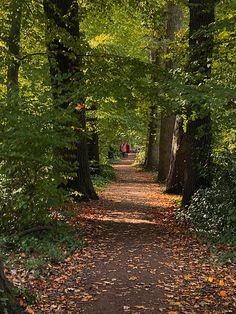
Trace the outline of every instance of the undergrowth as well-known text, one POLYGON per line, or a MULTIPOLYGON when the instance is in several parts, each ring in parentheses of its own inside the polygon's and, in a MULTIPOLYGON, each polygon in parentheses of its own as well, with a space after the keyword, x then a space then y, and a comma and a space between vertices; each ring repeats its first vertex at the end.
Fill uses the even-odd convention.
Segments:
POLYGON ((230 151, 226 149, 215 157, 215 179, 211 187, 204 189, 199 189, 192 198, 190 206, 185 208, 180 208, 176 210, 177 219, 181 222, 187 222, 191 227, 202 239, 207 241, 211 244, 213 248, 219 249, 219 260, 223 262, 229 260, 236 260, 236 255, 234 249, 236 245, 236 201, 235 197, 236 191, 236 158, 235 151, 230 151))
POLYGON ((52 224, 50 229, 36 232, 20 236, 16 234, 8 235, 0 235, 0 248, 4 258, 6 265, 12 265, 20 263, 22 267, 24 267, 26 271, 33 272, 37 275, 50 263, 60 263, 67 257, 72 254, 75 250, 83 247, 82 234, 66 223, 64 222, 57 222, 52 224))
POLYGON ((92 177, 93 184, 95 188, 96 191, 99 192, 105 188, 109 183, 116 180, 116 175, 112 166, 108 164, 105 164, 100 166, 100 172, 92 177))

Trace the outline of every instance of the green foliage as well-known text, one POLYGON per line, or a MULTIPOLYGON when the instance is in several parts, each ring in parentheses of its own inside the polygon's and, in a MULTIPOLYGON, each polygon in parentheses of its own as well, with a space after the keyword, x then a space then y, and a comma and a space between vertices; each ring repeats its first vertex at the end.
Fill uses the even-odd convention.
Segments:
POLYGON ((100 165, 100 174, 98 175, 94 175, 92 178, 94 186, 97 191, 101 191, 106 185, 112 181, 116 180, 116 175, 111 165, 107 164, 102 164, 104 165, 100 165))
POLYGON ((24 287, 21 287, 16 289, 16 295, 19 297, 24 298, 24 299, 27 303, 28 304, 35 304, 39 299, 38 295, 37 294, 33 294, 28 288, 24 287))
POLYGON ((58 158, 55 158, 55 152, 65 147, 71 146, 71 139, 75 137, 72 132, 65 125, 72 119, 65 113, 61 114, 47 104, 27 100, 27 106, 19 106, 16 113, 16 108, 7 107, 2 103, 4 121, 4 125, 1 129, 0 156, 1 160, 0 169, 0 190, 1 198, 0 205, 1 219, 0 224, 2 229, 23 229, 33 225, 46 223, 50 220, 48 208, 58 206, 62 203, 66 195, 58 186, 66 176, 68 172, 73 173, 73 169, 69 169, 67 164, 58 158))
POLYGON ((96 15, 91 7, 82 23, 82 29, 86 32, 86 36, 90 47, 87 54, 86 61, 87 69, 85 75, 86 85, 87 103, 87 107, 96 105, 97 126, 98 130, 102 161, 106 158, 109 145, 115 145, 119 151, 119 146, 123 141, 127 141, 133 145, 143 143, 146 133, 145 131, 147 122, 147 100, 150 89, 148 74, 152 71, 148 59, 147 46, 149 40, 146 35, 146 30, 142 23, 142 17, 140 13, 131 9, 118 6, 115 5, 105 14, 97 12, 95 8, 96 15))
POLYGON ((77 249, 81 249, 83 246, 83 242, 81 239, 81 234, 64 222, 58 222, 52 225, 50 229, 36 232, 20 236, 15 235, 9 236, 6 234, 0 238, 0 246, 2 251, 9 263, 17 261, 11 260, 12 256, 8 253, 13 252, 16 259, 19 253, 19 258, 23 255, 28 257, 26 258, 24 267, 29 271, 33 270, 38 274, 42 271, 48 263, 57 263, 62 262, 65 258, 73 253, 77 249))
MULTIPOLYGON (((0 99, 1 110, 0 115, 0 209, 1 218, 0 223, 1 230, 11 232, 23 230, 39 224, 46 224, 51 220, 49 208, 60 206, 68 197, 68 193, 57 187, 73 175, 77 166, 68 163, 62 158, 61 151, 72 148, 77 139, 77 135, 74 131, 77 119, 72 107, 62 111, 54 106, 51 93, 48 60, 45 54, 44 31, 45 27, 42 12, 42 6, 36 7, 32 1, 27 6, 24 2, 21 32, 21 58, 19 62, 20 69, 19 74, 19 93, 14 90, 7 91, 6 84, 7 67, 11 64, 11 58, 7 49, 1 51, 3 56, 1 60, 0 81, 1 86, 0 99)), ((4 10, 6 29, 1 30, 7 39, 10 22, 8 19, 8 8, 4 10)))
POLYGON ((209 239, 214 242, 227 242, 236 245, 236 202, 235 198, 236 190, 236 158, 235 151, 231 151, 225 150, 223 153, 219 154, 215 160, 216 168, 215 178, 213 186, 210 188, 198 190, 193 197, 190 206, 187 208, 177 209, 177 217, 181 220, 183 219, 190 223, 194 229, 205 238, 209 239))
POLYGON ((134 165, 139 166, 144 166, 145 162, 146 153, 144 149, 142 149, 137 153, 134 163, 134 165))

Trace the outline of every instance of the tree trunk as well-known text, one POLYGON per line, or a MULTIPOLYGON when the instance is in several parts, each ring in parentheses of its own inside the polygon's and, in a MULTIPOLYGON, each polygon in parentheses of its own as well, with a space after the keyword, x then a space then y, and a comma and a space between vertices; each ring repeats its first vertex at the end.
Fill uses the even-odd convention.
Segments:
POLYGON ((98 198, 94 190, 91 179, 90 174, 88 158, 88 152, 86 128, 86 118, 84 100, 82 96, 78 99, 75 92, 78 88, 78 84, 82 78, 82 58, 79 52, 81 46, 80 42, 81 38, 78 11, 78 4, 76 0, 44 0, 44 9, 47 19, 48 50, 53 98, 56 107, 64 108, 65 110, 73 101, 78 117, 78 126, 80 138, 78 144, 76 144, 76 151, 74 155, 79 164, 76 177, 69 181, 67 186, 77 192, 78 198, 83 200, 96 199, 98 198))
POLYGON ((145 167, 148 170, 153 170, 157 169, 158 165, 159 157, 158 152, 159 154, 159 126, 160 124, 158 114, 158 109, 157 105, 152 105, 150 108, 150 118, 148 130, 147 152, 146 156, 145 167))
MULTIPOLYGON (((98 198, 94 190, 91 179, 88 158, 88 149, 87 136, 82 136, 77 146, 78 147, 77 152, 77 159, 79 164, 79 168, 77 173, 77 177, 74 181, 75 185, 75 190, 79 191, 83 195, 78 197, 79 200, 84 200, 86 201, 92 199, 94 200, 98 198)), ((83 108, 80 113, 80 121, 82 121, 82 127, 85 131, 86 125, 85 112, 85 108, 83 108)))
POLYGON ((166 190, 164 190, 168 193, 178 194, 182 194, 184 182, 185 157, 186 149, 185 139, 186 135, 184 132, 183 127, 183 120, 181 116, 177 116, 175 121, 174 136, 173 134, 172 147, 170 165, 170 167, 168 175, 166 182, 166 190))
POLYGON ((16 296, 13 291, 14 291, 14 289, 5 276, 2 263, 0 259, 0 313, 3 314, 21 314, 25 313, 17 304, 17 300, 16 296))
MULTIPOLYGON (((168 115, 162 112, 161 115, 160 138, 159 153, 158 179, 159 181, 163 182, 167 179, 170 167, 171 155, 172 146, 173 134, 175 123, 175 115, 173 114, 168 115)), ((182 28, 183 16, 181 7, 172 1, 168 1, 167 6, 167 20, 166 35, 167 45, 166 49, 168 53, 170 41, 174 41, 176 32, 182 28)), ((172 59, 165 61, 165 68, 170 70, 176 68, 176 60, 172 58, 172 59)))
MULTIPOLYGON (((186 139, 187 146, 186 165, 185 178, 182 205, 184 206, 188 206, 194 193, 200 188, 205 188, 210 186, 212 177, 211 174, 211 155, 212 149, 211 145, 212 139, 211 120, 210 111, 204 108, 204 99, 199 103, 192 103, 188 111, 188 119, 186 139), (190 116, 193 114, 198 117, 194 119, 190 116)), ((192 79, 190 83, 198 85, 203 84, 206 79, 209 78, 211 71, 213 44, 213 35, 209 30, 209 25, 214 22, 215 14, 215 0, 189 0, 190 10, 189 37, 190 58, 189 59, 189 70, 192 75, 192 79)))
POLYGON ((99 146, 99 139, 98 134, 96 128, 96 126, 92 126, 93 130, 90 133, 88 139, 88 153, 90 164, 91 171, 92 173, 97 175, 100 174, 100 165, 99 146))
POLYGON ((164 182, 167 178, 170 166, 172 143, 173 134, 175 121, 175 115, 167 115, 163 113, 161 115, 160 142, 159 147, 159 160, 158 175, 158 179, 160 182, 164 182))
POLYGON ((92 105, 88 112, 91 113, 91 114, 87 120, 88 127, 89 131, 88 134, 88 156, 90 164, 91 172, 93 174, 99 175, 100 173, 100 163, 99 142, 99 138, 97 130, 97 124, 96 109, 97 111, 96 105, 92 105))
POLYGON ((7 73, 7 97, 9 105, 17 105, 18 101, 19 93, 19 84, 18 80, 20 61, 19 63, 20 47, 20 39, 21 27, 22 5, 22 0, 13 0, 10 5, 10 30, 7 42, 10 56, 9 61, 7 73))
MULTIPOLYGON (((145 163, 144 165, 146 170, 153 170, 157 169, 159 161, 159 146, 160 120, 160 116, 157 103, 152 103, 150 106, 150 112, 148 129, 147 140, 146 154, 145 163)), ((160 67, 162 65, 161 62, 160 51, 156 50, 151 50, 150 59, 151 63, 155 65, 160 67)), ((152 79, 154 83, 158 81, 158 75, 157 70, 152 74, 152 79)))

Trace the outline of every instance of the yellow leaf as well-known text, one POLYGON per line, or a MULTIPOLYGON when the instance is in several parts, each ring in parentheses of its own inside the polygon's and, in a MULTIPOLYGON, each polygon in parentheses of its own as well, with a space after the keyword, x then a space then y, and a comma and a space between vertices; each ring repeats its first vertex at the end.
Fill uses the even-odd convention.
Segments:
POLYGON ((224 286, 224 281, 222 280, 219 281, 219 286, 224 286))
POLYGON ((209 278, 208 276, 208 281, 212 283, 214 280, 214 278, 210 276, 209 278))
POLYGON ((179 302, 175 302, 174 304, 180 307, 183 305, 179 302))
POLYGON ((172 311, 168 312, 168 314, 178 314, 180 312, 175 311, 172 311))
POLYGON ((191 279, 191 275, 186 275, 185 274, 184 279, 187 280, 191 279))
POLYGON ((222 290, 219 292, 219 295, 222 297, 226 297, 227 296, 226 291, 222 290))
POLYGON ((28 314, 35 314, 35 311, 29 306, 27 306, 26 311, 28 314))
POLYGON ((236 280, 234 279, 235 278, 229 277, 229 279, 231 282, 232 283, 235 285, 236 285, 236 280))

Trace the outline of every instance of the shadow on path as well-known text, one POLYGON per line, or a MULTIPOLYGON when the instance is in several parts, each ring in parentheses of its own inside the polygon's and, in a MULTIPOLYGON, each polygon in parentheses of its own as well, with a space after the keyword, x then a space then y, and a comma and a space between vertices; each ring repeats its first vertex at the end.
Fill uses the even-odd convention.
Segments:
POLYGON ((196 239, 185 236, 182 231, 176 224, 173 212, 175 204, 174 197, 164 194, 160 185, 154 183, 152 174, 138 171, 132 166, 134 154, 114 165, 117 176, 117 181, 108 186, 100 196, 100 200, 78 205, 75 210, 78 214, 75 220, 80 222, 86 232, 85 247, 82 251, 76 252, 62 264, 51 268, 48 279, 40 281, 40 287, 42 295, 39 313, 80 314, 119 314, 128 313, 132 314, 155 313, 176 314, 233 313, 234 302, 227 303, 219 296, 219 287, 213 288, 209 285, 208 276, 217 277, 226 275, 227 269, 216 267, 206 261, 209 259, 209 252, 206 245, 200 245, 196 239))

